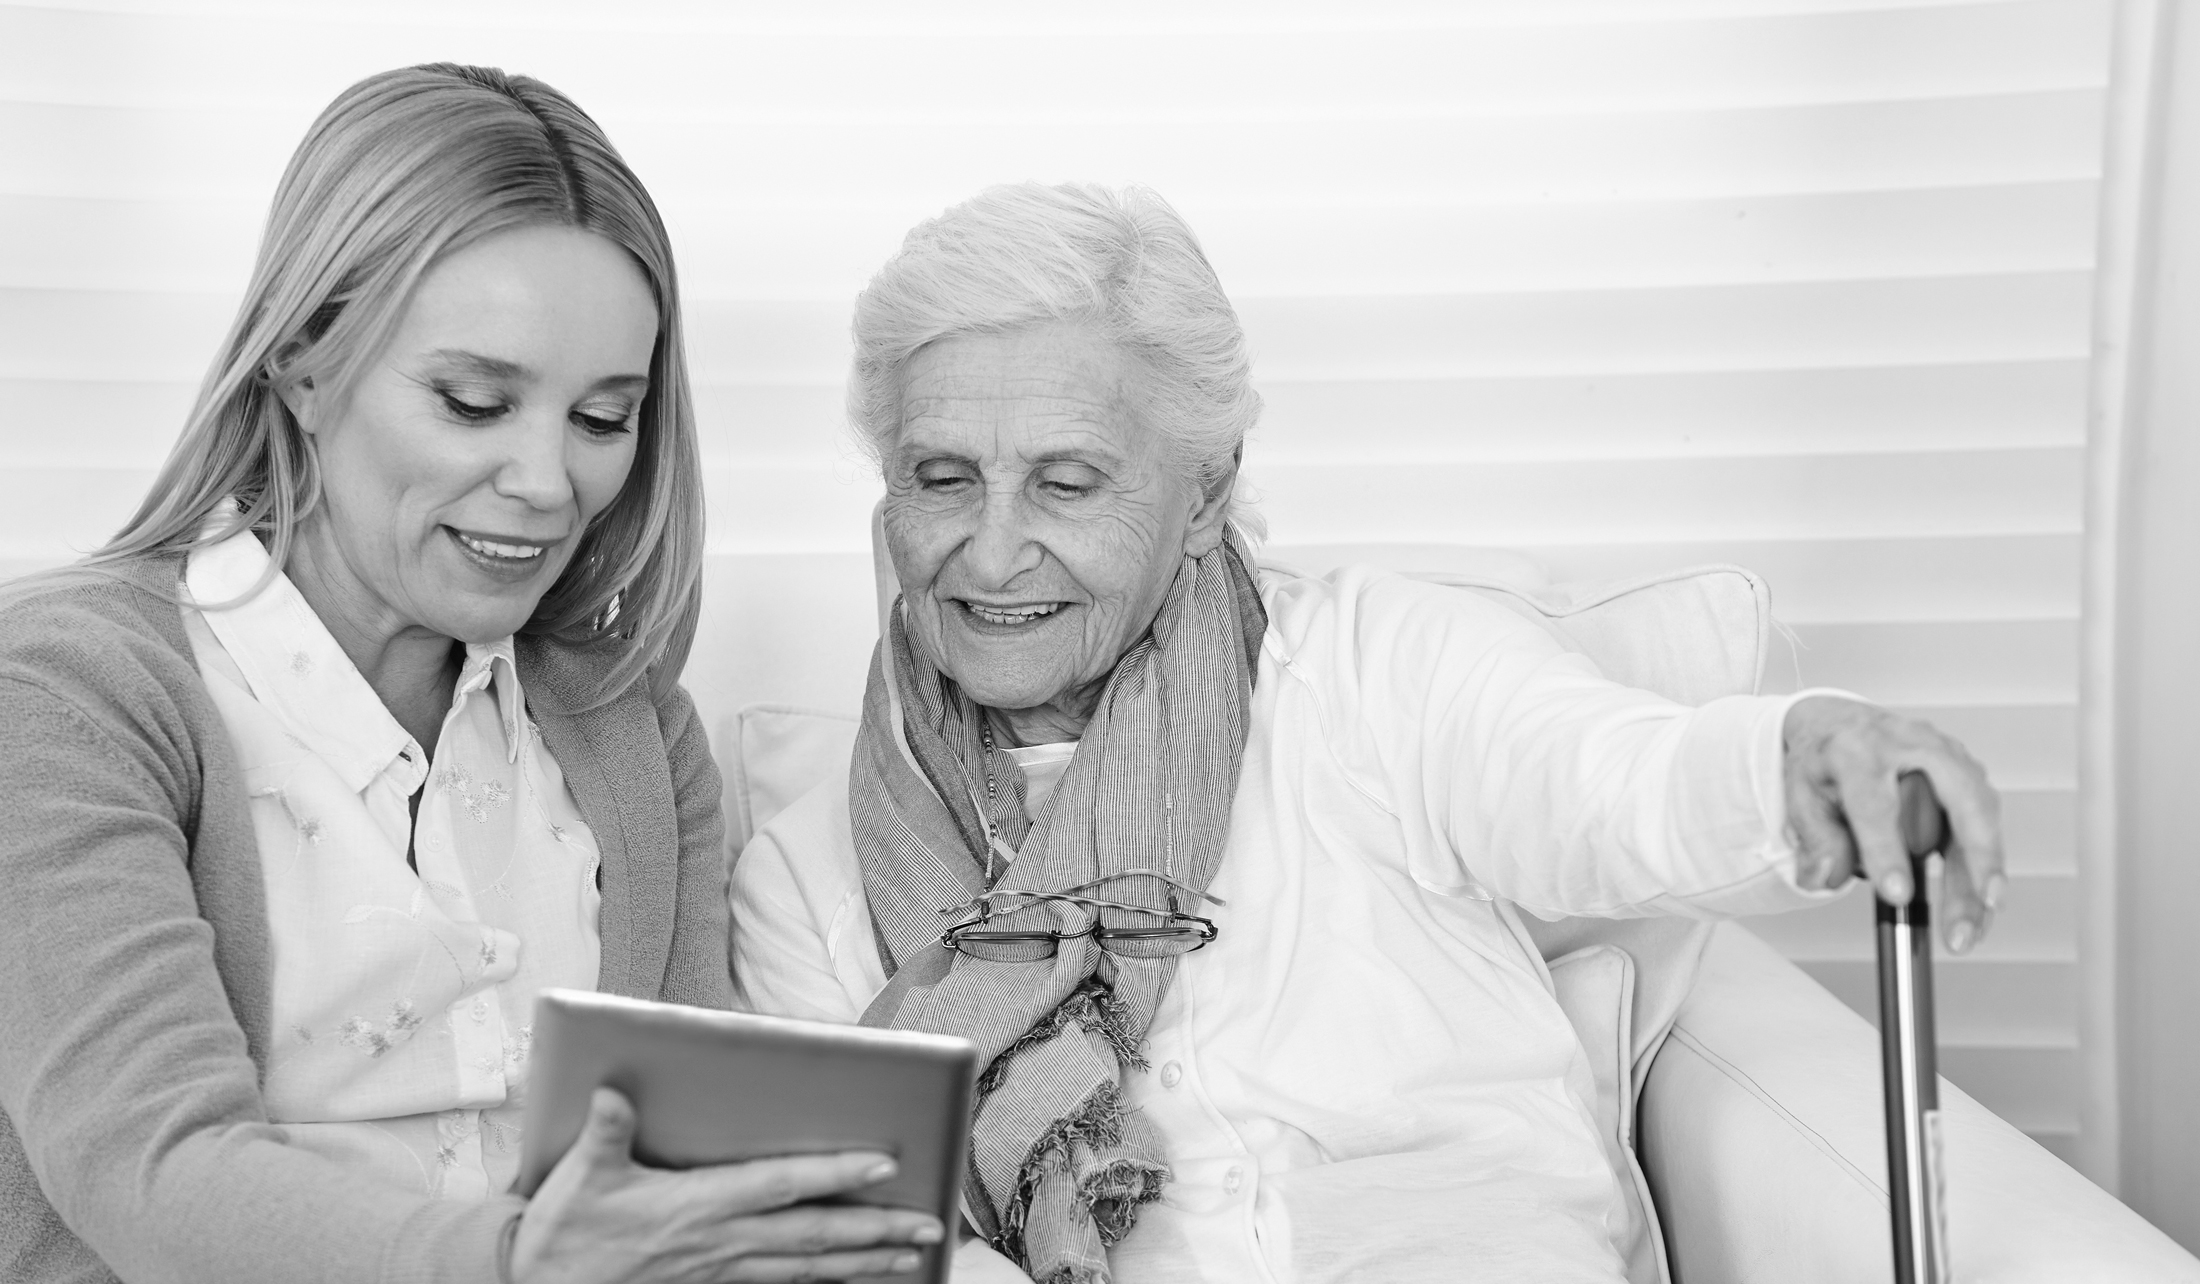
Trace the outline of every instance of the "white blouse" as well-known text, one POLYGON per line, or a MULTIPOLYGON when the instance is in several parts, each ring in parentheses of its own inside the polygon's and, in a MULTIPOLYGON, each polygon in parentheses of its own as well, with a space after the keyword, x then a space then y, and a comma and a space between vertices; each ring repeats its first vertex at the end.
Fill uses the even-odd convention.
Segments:
POLYGON ((270 933, 273 1036, 262 1088, 269 1119, 287 1125, 292 1143, 413 1191, 476 1199, 508 1188, 517 1173, 520 1116, 534 998, 543 987, 595 988, 599 965, 597 847, 524 705, 510 639, 468 647, 433 760, 392 716, 293 584, 282 573, 241 603, 270 565, 263 546, 248 531, 193 553, 187 561, 185 622, 201 673, 225 722, 240 764, 262 860, 270 933), (408 799, 425 785, 416 823, 408 799))
MULTIPOLYGON (((1148 1034, 1146 1069, 1126 1076, 1126 1093, 1165 1137, 1173 1179, 1109 1257, 1122 1284, 1406 1282, 1495 1279, 1616 1284, 1642 1235, 1597 1137, 1591 1069, 1520 915, 1724 915, 1784 910, 1828 898, 1798 886, 1783 797, 1781 723, 1793 698, 1732 697, 1695 709, 1610 683, 1532 624, 1471 594, 1351 568, 1324 579, 1262 575, 1269 617, 1225 858, 1213 882, 1218 940, 1185 958, 1148 1034)), ((850 828, 843 774, 779 814, 752 839, 732 874, 736 1001, 760 1012, 853 1022, 885 983, 850 828)), ((965 1246, 957 1268, 976 1278, 989 1255, 965 1246)))

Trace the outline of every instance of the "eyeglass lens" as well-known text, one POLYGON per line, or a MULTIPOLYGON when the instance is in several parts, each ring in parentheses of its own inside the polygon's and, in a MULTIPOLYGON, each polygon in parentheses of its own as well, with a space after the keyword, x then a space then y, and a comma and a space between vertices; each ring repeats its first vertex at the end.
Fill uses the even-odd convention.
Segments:
POLYGON ((1010 963, 1041 961, 1057 954, 1060 941, 1093 934, 1101 948, 1117 955, 1136 958, 1166 957, 1194 951, 1216 937, 1216 929, 1210 921, 1189 916, 1175 916, 1167 926, 1112 928, 1095 925, 1073 932, 987 930, 978 926, 982 919, 953 928, 941 938, 943 944, 981 961, 1010 963))

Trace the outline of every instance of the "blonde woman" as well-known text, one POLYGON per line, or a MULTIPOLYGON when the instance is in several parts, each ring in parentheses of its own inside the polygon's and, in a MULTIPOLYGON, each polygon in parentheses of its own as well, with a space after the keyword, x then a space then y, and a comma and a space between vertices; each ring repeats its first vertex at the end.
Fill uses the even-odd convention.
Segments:
POLYGON ((594 122, 547 85, 489 70, 437 64, 377 75, 344 92, 314 125, 282 179, 246 299, 175 450, 135 518, 89 563, 0 590, 0 1280, 708 1280, 846 1277, 906 1269, 942 1228, 923 1216, 805 1203, 880 1179, 887 1156, 853 1152, 670 1174, 630 1161, 631 1106, 605 1091, 579 1141, 530 1202, 513 1195, 533 993, 554 984, 721 1007, 729 998, 718 776, 678 674, 696 619, 703 518, 673 262, 655 207, 594 122))

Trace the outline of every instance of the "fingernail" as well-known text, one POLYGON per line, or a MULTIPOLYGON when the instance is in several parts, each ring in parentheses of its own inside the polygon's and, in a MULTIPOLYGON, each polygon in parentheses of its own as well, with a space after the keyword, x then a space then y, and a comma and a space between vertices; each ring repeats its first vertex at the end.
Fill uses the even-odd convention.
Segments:
POLYGON ((1958 920, 1952 925, 1949 935, 1949 946, 1952 952, 1959 954, 1967 952, 1971 947, 1975 934, 1973 924, 1967 920, 1958 920))
POLYGON ((916 1270, 920 1266, 921 1259, 919 1255, 914 1253, 905 1253, 897 1256, 893 1259, 890 1269, 895 1273, 904 1273, 916 1270))
POLYGON ((873 1182, 883 1181, 892 1178, 898 1170, 896 1165, 891 1159, 878 1163, 864 1173, 866 1180, 873 1182))
POLYGON ((1883 898, 1894 904, 1905 904, 1912 896, 1911 878, 1906 871, 1896 870, 1883 878, 1881 885, 1883 898))
POLYGON ((2007 878, 1998 871, 1989 878, 1982 892, 1983 901, 1989 909, 1998 909, 2006 891, 2007 878))
POLYGON ((911 1236, 912 1242, 923 1244, 932 1244, 940 1242, 943 1237, 942 1228, 935 1224, 928 1224, 918 1228, 911 1236))

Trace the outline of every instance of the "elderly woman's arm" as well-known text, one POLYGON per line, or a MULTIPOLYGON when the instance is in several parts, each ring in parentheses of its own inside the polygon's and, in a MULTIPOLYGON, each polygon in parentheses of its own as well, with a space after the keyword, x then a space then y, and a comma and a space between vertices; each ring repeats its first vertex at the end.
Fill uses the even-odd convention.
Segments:
POLYGON ((1441 891, 1493 893, 1541 915, 1740 914, 1790 909, 1833 894, 1809 889, 1785 830, 1782 725, 1792 698, 1732 697, 1696 709, 1608 682, 1584 657, 1566 652, 1542 629, 1470 593, 1368 572, 1346 572, 1334 579, 1334 615, 1305 645, 1334 652, 1324 668, 1344 671, 1335 689, 1348 762, 1373 763, 1369 784, 1402 812, 1420 812, 1445 849, 1412 853, 1417 877, 1441 891))
MULTIPOLYGON (((121 712, 144 727, 179 725, 157 682, 114 692, 101 708, 18 673, 0 675, 0 960, 0 1105, 23 1149, 15 1155, 0 1134, 0 1198, 31 1175, 61 1220, 117 1274, 132 1281, 494 1280, 500 1235, 522 1206, 510 1196, 469 1204, 426 1200, 350 1177, 325 1160, 289 1147, 262 1111, 255 1068, 216 967, 214 932, 200 915, 188 866, 188 834, 201 820, 192 791, 197 767, 173 744, 116 735, 107 728, 121 712)), ((62 1264, 41 1257, 67 1242, 59 1227, 19 1224, 26 1201, 12 1196, 0 1233, 0 1275, 42 1278, 62 1264)))

